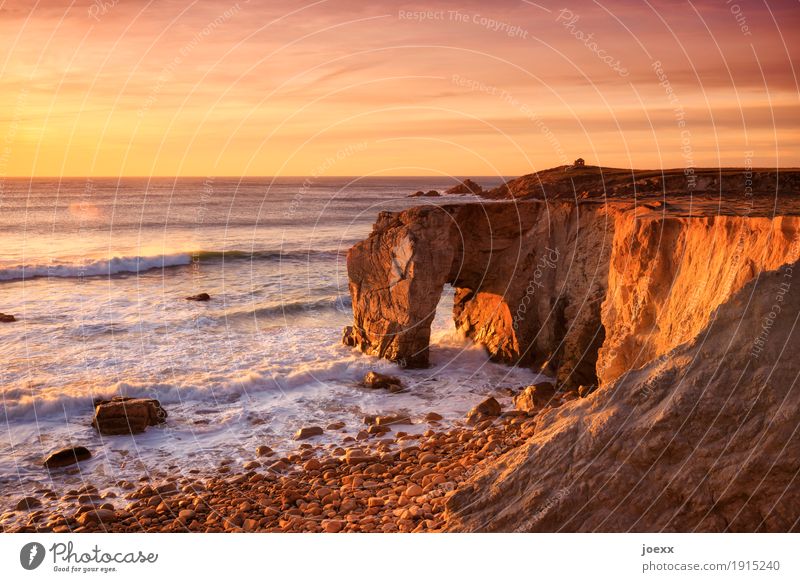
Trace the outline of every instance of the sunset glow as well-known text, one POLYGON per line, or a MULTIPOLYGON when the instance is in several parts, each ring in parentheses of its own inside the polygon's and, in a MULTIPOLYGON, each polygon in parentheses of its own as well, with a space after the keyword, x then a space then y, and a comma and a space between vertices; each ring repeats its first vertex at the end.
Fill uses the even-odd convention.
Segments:
POLYGON ((92 2, 4 2, 0 7, 0 49, 6 56, 1 66, 0 176, 233 175, 515 175, 566 163, 581 154, 590 163, 621 167, 742 166, 748 159, 758 166, 796 166, 798 157, 798 80, 791 62, 798 57, 798 41, 781 33, 800 26, 796 2, 771 2, 767 11, 727 2, 583 2, 570 5, 518 1, 413 3, 328 1, 306 2, 161 3, 96 0, 92 2))

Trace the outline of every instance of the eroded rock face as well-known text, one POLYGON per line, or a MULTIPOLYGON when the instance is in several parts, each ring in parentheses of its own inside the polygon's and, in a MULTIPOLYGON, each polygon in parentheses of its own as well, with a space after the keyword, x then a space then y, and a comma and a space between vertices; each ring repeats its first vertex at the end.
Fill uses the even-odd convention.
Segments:
POLYGON ((444 284, 455 286, 453 314, 457 329, 487 349, 495 360, 540 369, 555 377, 562 388, 608 384, 626 371, 641 366, 689 339, 705 327, 714 309, 759 273, 770 270, 799 257, 800 212, 774 218, 762 209, 745 216, 723 215, 718 204, 694 200, 671 200, 669 205, 634 206, 631 202, 605 203, 537 202, 465 204, 413 208, 398 214, 382 213, 369 238, 353 247, 347 257, 355 324, 345 332, 345 344, 410 367, 427 366, 431 324, 444 284))
POLYGON ((613 218, 613 211, 593 206, 591 212, 582 212, 572 203, 545 204, 539 202, 468 204, 413 208, 398 214, 382 213, 370 237, 354 246, 348 254, 348 270, 355 322, 345 333, 345 343, 409 367, 427 367, 431 323, 445 283, 456 287, 453 314, 458 329, 485 346, 495 360, 539 367, 547 365, 564 381, 591 383, 595 380, 594 361, 583 358, 587 352, 596 352, 603 338, 599 308, 605 296, 613 218))
POLYGON ((788 532, 800 529, 800 488, 795 486, 800 448, 796 433, 800 407, 800 391, 796 390, 800 364, 795 352, 800 342, 800 293, 785 287, 800 270, 800 261, 755 278, 721 304, 702 328, 693 337, 640 368, 626 372, 588 398, 575 400, 539 414, 533 437, 522 447, 499 458, 447 501, 447 528, 457 531, 614 531, 788 532), (781 305, 781 317, 774 316, 776 302, 781 305), (766 321, 770 332, 762 337, 766 321))

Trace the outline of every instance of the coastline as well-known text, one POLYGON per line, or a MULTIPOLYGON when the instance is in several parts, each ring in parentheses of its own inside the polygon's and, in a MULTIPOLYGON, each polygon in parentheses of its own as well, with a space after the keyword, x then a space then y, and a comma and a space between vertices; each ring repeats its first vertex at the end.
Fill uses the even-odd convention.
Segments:
POLYGON ((461 485, 498 457, 518 447, 532 435, 536 415, 510 409, 496 416, 484 417, 473 425, 460 421, 444 424, 434 412, 416 422, 428 425, 424 433, 411 434, 403 430, 407 419, 389 419, 386 425, 379 419, 356 436, 344 436, 339 443, 319 444, 299 440, 293 453, 280 457, 268 447, 260 447, 251 460, 236 468, 227 463, 206 477, 173 477, 157 482, 127 483, 128 493, 118 498, 115 493, 100 495, 93 485, 61 492, 50 490, 46 495, 60 497, 60 510, 30 509, 27 524, 2 529, 7 532, 25 533, 142 532, 437 532, 446 530, 445 503, 461 485))

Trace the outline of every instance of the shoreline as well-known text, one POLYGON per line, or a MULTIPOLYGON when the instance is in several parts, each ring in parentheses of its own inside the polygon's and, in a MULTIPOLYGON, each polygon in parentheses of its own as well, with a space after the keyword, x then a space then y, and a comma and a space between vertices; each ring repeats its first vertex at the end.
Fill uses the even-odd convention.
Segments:
POLYGON ((129 493, 119 497, 112 493, 101 496, 93 485, 62 492, 63 509, 51 511, 30 507, 28 524, 2 528, 6 533, 159 532, 365 532, 437 532, 446 530, 444 515, 445 503, 461 485, 491 461, 522 444, 532 435, 536 414, 510 410, 491 417, 482 417, 473 427, 463 420, 444 425, 435 413, 429 413, 425 433, 411 434, 403 430, 405 419, 378 419, 357 437, 345 436, 339 443, 319 444, 298 440, 296 451, 281 458, 268 447, 259 447, 257 452, 236 471, 228 463, 206 478, 183 476, 139 485, 128 484, 129 493))

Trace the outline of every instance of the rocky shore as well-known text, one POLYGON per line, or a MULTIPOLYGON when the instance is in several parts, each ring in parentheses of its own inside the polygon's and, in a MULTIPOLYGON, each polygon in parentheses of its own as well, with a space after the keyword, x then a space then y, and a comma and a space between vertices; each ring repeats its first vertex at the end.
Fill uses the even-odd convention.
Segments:
MULTIPOLYGON (((118 483, 127 493, 120 497, 112 493, 100 494, 94 485, 63 491, 44 489, 35 493, 43 499, 59 501, 60 511, 45 511, 38 497, 26 497, 17 503, 16 511, 0 517, 0 524, 24 511, 28 522, 2 531, 27 532, 361 532, 436 532, 447 528, 443 515, 447 501, 465 481, 502 455, 520 446, 531 436, 538 410, 502 412, 492 397, 474 408, 466 421, 444 427, 441 416, 432 411, 417 421, 428 425, 423 434, 410 434, 402 429, 411 421, 407 418, 367 418, 369 426, 355 436, 344 436, 340 443, 316 444, 312 441, 298 441, 296 452, 280 458, 267 445, 259 447, 251 460, 238 467, 224 461, 213 476, 203 478, 190 475, 177 476, 161 482, 118 483)), ((563 400, 553 397, 545 406, 559 406, 563 400)))

